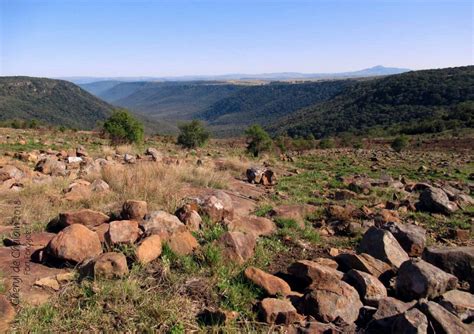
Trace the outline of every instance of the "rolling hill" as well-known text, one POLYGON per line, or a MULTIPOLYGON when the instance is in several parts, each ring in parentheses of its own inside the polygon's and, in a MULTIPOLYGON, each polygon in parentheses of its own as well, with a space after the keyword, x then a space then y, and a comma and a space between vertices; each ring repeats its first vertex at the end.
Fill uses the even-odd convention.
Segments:
POLYGON ((291 136, 305 136, 311 134, 317 137, 323 137, 346 131, 364 133, 373 128, 385 129, 390 128, 399 132, 414 133, 436 132, 445 129, 457 127, 474 127, 474 66, 430 70, 416 71, 356 83, 331 99, 297 111, 283 117, 276 123, 267 128, 275 134, 287 134, 291 136))
POLYGON ((67 81, 49 79, 43 78, 21 77, 0 77, 0 120, 10 120, 15 119, 28 120, 35 119, 42 122, 55 125, 61 125, 81 129, 91 129, 96 125, 97 121, 101 121, 107 118, 113 109, 111 105, 101 100, 77 86, 67 81))

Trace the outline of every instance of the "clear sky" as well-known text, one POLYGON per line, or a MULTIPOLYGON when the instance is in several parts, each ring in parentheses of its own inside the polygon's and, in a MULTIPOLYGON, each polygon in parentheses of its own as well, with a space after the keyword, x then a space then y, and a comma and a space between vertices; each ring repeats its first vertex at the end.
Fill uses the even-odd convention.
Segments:
POLYGON ((445 67, 473 64, 473 0, 434 1, 412 0, 396 1, 374 0, 317 1, 223 0, 218 1, 70 0, 0 0, 0 75, 63 76, 164 76, 210 74, 283 72, 290 71, 311 73, 349 71, 380 65, 416 69, 445 67))

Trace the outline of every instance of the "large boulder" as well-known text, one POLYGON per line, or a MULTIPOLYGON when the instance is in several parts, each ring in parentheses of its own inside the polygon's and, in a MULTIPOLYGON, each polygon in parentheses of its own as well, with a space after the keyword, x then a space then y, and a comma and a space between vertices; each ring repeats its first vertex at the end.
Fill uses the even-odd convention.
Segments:
POLYGON ((110 245, 119 244, 133 244, 138 239, 141 234, 141 230, 139 228, 138 221, 128 220, 123 220, 121 221, 114 221, 109 223, 109 229, 105 235, 105 239, 110 245))
POLYGON ((147 206, 147 202, 145 201, 133 200, 128 200, 123 204, 122 209, 121 216, 123 219, 132 220, 137 220, 139 221, 143 219, 148 212, 147 206))
POLYGON ((456 334, 467 334, 472 333, 472 330, 457 317, 435 302, 431 301, 425 301, 420 304, 421 310, 426 314, 431 325, 435 333, 456 334))
POLYGON ((62 229, 73 224, 80 224, 85 226, 89 228, 94 228, 98 226, 108 222, 110 218, 106 215, 101 212, 96 211, 88 209, 79 209, 81 210, 76 210, 64 212, 59 214, 58 223, 57 227, 62 229))
POLYGON ((367 329, 367 333, 377 333, 390 332, 392 326, 397 316, 402 314, 416 305, 416 301, 406 303, 392 297, 386 297, 379 300, 377 310, 373 315, 373 319, 370 323, 367 329))
POLYGON ((399 243, 402 248, 406 251, 408 255, 413 257, 420 256, 425 248, 426 240, 426 230, 423 228, 413 224, 405 224, 393 222, 388 222, 381 227, 384 229, 390 231, 395 238, 399 243))
POLYGON ((303 302, 305 313, 315 317, 317 321, 328 322, 335 322, 338 318, 347 324, 351 324, 355 322, 359 315, 359 311, 363 306, 359 298, 358 292, 351 286, 345 282, 340 280, 321 280, 311 285, 308 292, 303 296, 303 302))
POLYGON ((393 323, 391 330, 392 333, 407 334, 426 334, 428 331, 428 320, 426 316, 422 312, 415 308, 410 310, 409 310, 400 315, 396 317, 393 323))
POLYGON ((474 292, 474 247, 469 247, 427 247, 421 257, 426 261, 440 268, 446 272, 453 274, 460 280, 469 282, 471 290, 471 292, 474 292))
POLYGON ((154 260, 160 256, 162 251, 162 245, 161 238, 157 235, 151 235, 140 242, 135 251, 135 256, 138 262, 144 265, 154 260))
POLYGON ((448 290, 454 289, 456 286, 458 281, 456 277, 443 271, 427 262, 420 259, 413 259, 405 262, 399 267, 396 283, 396 287, 397 295, 406 300, 425 298, 433 299, 439 296, 448 290))
POLYGON ((393 266, 393 267, 398 268, 401 264, 409 259, 408 254, 403 249, 395 238, 392 233, 386 230, 375 228, 377 227, 371 227, 364 235, 359 246, 359 251, 362 253, 366 253, 393 266))
POLYGON ((333 268, 325 266, 313 261, 307 260, 301 260, 295 262, 288 267, 288 273, 300 280, 303 284, 308 285, 319 282, 326 281, 330 281, 341 280, 343 277, 343 273, 333 268))
POLYGON ((458 316, 461 320, 465 320, 470 319, 474 320, 474 295, 468 292, 457 290, 451 290, 443 294, 438 301, 442 306, 452 313, 458 316))
POLYGON ((79 263, 87 259, 92 258, 102 253, 102 248, 97 234, 81 224, 73 224, 60 231, 49 243, 46 248, 46 253, 56 259, 68 261, 75 263, 79 263))
POLYGON ((391 266, 384 262, 375 258, 367 253, 357 254, 344 253, 338 255, 335 259, 339 265, 343 270, 348 270, 353 269, 365 272, 370 274, 378 278, 384 275, 386 275, 392 272, 391 266))
POLYGON ((230 260, 239 264, 243 264, 244 263, 253 256, 256 243, 256 240, 253 234, 248 234, 241 232, 227 232, 222 235, 218 241, 218 245, 222 250, 223 255, 230 260))
POLYGON ((245 277, 255 284, 263 289, 270 296, 276 296, 278 295, 285 296, 291 293, 291 289, 289 285, 285 281, 280 278, 270 274, 264 271, 254 267, 248 267, 244 273, 245 277))
POLYGON ((290 301, 273 298, 264 298, 260 304, 262 320, 270 324, 282 324, 287 325, 298 321, 302 318, 298 315, 297 311, 290 301))
POLYGON ((373 306, 377 306, 380 299, 387 297, 387 291, 384 285, 375 277, 367 273, 361 271, 355 270, 351 270, 344 275, 344 281, 354 287, 358 292, 361 298, 365 305, 373 306))
POLYGON ((430 212, 437 213, 450 214, 457 210, 457 205, 449 200, 448 196, 442 189, 434 187, 428 187, 421 193, 419 199, 422 209, 426 210, 430 212))

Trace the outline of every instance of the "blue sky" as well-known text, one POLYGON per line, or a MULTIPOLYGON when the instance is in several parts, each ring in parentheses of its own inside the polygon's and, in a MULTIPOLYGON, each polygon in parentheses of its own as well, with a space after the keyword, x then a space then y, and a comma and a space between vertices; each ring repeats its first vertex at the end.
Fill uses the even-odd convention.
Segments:
POLYGON ((421 69, 473 64, 473 1, 427 1, 417 0, 395 1, 349 1, 258 1, 221 1, 65 0, 0 0, 0 75, 63 76, 162 76, 235 73, 302 72, 335 72, 355 70, 378 65, 421 69))

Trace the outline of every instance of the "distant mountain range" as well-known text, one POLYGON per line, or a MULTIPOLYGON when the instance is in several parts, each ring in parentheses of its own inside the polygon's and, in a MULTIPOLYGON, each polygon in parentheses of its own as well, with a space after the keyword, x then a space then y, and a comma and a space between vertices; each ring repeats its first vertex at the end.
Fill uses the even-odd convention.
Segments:
POLYGON ((146 81, 210 81, 247 80, 264 80, 268 81, 287 80, 316 80, 342 78, 355 78, 375 76, 380 76, 404 73, 411 70, 403 68, 386 67, 379 65, 369 68, 351 72, 331 73, 307 73, 289 72, 273 73, 251 74, 235 74, 213 75, 198 75, 176 76, 154 77, 147 76, 141 77, 62 77, 57 79, 67 80, 77 84, 84 84, 102 81, 118 81, 123 82, 146 81))

